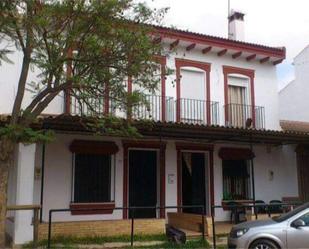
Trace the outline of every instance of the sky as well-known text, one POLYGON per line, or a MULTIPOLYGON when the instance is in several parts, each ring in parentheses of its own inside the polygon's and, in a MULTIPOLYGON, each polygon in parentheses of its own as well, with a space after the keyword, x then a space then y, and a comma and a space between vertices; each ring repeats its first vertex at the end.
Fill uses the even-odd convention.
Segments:
MULTIPOLYGON (((277 68, 279 83, 279 90, 294 78, 293 58, 305 47, 309 44, 309 0, 230 0, 231 9, 240 10, 246 14, 245 19, 245 41, 271 46, 285 46, 287 50, 287 59, 281 64, 277 68)), ((227 21, 228 7, 228 0, 144 0, 149 5, 156 8, 165 7, 170 7, 163 24, 167 26, 173 25, 177 28, 223 37, 227 37, 228 29, 227 21)))

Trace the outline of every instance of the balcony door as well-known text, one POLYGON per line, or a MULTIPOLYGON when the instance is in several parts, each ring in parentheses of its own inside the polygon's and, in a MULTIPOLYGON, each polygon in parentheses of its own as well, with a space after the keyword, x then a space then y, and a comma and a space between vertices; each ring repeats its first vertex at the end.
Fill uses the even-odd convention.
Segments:
POLYGON ((180 90, 181 96, 180 103, 181 111, 180 115, 182 122, 195 123, 205 123, 206 119, 206 82, 205 78, 206 76, 204 71, 197 69, 182 68, 181 71, 180 90))
POLYGON ((228 106, 225 108, 228 108, 228 112, 230 125, 237 127, 245 127, 248 119, 252 117, 252 111, 251 106, 247 104, 250 103, 249 84, 249 80, 246 78, 228 77, 229 82, 228 83, 228 106))

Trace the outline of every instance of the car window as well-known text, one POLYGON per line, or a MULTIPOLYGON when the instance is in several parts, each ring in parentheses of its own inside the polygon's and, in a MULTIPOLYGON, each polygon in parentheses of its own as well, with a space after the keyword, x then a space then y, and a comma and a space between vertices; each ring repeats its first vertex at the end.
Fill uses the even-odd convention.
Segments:
POLYGON ((300 217, 300 219, 304 221, 307 227, 308 225, 309 227, 309 212, 300 217))
POLYGON ((292 217, 298 213, 304 210, 309 207, 309 204, 305 204, 295 209, 294 210, 287 213, 283 214, 282 215, 278 217, 274 217, 273 220, 277 222, 282 222, 292 217))

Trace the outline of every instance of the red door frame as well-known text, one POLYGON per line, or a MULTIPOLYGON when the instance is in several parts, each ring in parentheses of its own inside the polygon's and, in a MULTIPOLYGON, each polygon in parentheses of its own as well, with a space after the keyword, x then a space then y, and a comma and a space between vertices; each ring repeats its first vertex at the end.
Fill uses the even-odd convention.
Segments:
MULTIPOLYGON (((229 104, 228 101, 228 75, 231 74, 238 74, 243 75, 248 77, 250 81, 250 93, 251 97, 252 115, 252 123, 254 128, 255 126, 255 94, 254 85, 255 71, 251 69, 241 68, 223 65, 224 83, 224 93, 225 107, 229 104)), ((229 113, 228 112, 228 108, 225 108, 225 121, 228 122, 228 117, 229 113)))
POLYGON ((207 122, 209 125, 211 120, 210 111, 210 78, 211 64, 209 63, 197 61, 176 58, 175 60, 176 70, 176 94, 177 98, 176 107, 176 121, 180 123, 181 115, 181 105, 180 101, 181 97, 181 89, 180 84, 181 78, 181 74, 180 72, 182 67, 192 67, 197 68, 203 70, 206 74, 205 82, 206 86, 206 93, 207 103, 206 107, 207 113, 207 122))
MULTIPOLYGON (((123 148, 123 207, 126 208, 128 207, 128 195, 129 173, 128 162, 129 164, 128 158, 129 148, 144 149, 146 148, 151 149, 155 149, 159 150, 160 184, 160 206, 165 206, 165 194, 166 190, 165 177, 165 158, 166 142, 154 141, 140 141, 122 140, 123 148)), ((165 218, 165 209, 160 209, 160 218, 165 218)), ((123 210, 123 219, 128 219, 128 210, 123 210)))
MULTIPOLYGON (((210 144, 202 144, 186 143, 176 142, 177 158, 177 206, 181 206, 182 204, 182 176, 181 151, 187 150, 188 151, 199 151, 208 152, 209 156, 209 181, 210 203, 212 207, 214 204, 214 165, 213 158, 214 146, 210 144)), ((181 208, 178 208, 178 212, 181 212, 181 208)))

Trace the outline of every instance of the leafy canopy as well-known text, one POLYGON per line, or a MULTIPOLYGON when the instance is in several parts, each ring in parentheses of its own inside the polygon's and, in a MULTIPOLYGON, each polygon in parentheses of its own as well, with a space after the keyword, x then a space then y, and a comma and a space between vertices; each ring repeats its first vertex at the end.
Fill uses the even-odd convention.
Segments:
MULTIPOLYGON (((0 61, 8 62, 10 52, 19 51, 23 55, 22 67, 16 96, 9 125, 0 131, 0 135, 12 138, 16 141, 29 141, 42 140, 41 132, 30 131, 30 125, 44 110, 56 96, 64 92, 68 93, 75 98, 76 102, 87 106, 94 117, 102 117, 102 108, 93 101, 108 95, 115 105, 128 112, 127 106, 138 102, 143 99, 142 93, 138 91, 132 94, 127 93, 126 84, 128 76, 134 78, 134 82, 142 88, 153 92, 157 87, 159 77, 156 77, 158 66, 153 60, 153 56, 163 53, 160 45, 152 42, 156 34, 151 24, 160 24, 167 9, 153 10, 144 4, 131 0, 0 0, 0 42, 1 46, 0 61), (33 97, 28 106, 22 106, 27 85, 32 86, 31 90, 33 97), (36 79, 29 84, 29 72, 33 67, 38 73, 36 79)), ((69 94, 64 94, 60 95, 69 98, 69 94)), ((113 118, 112 123, 116 123, 113 118)))

